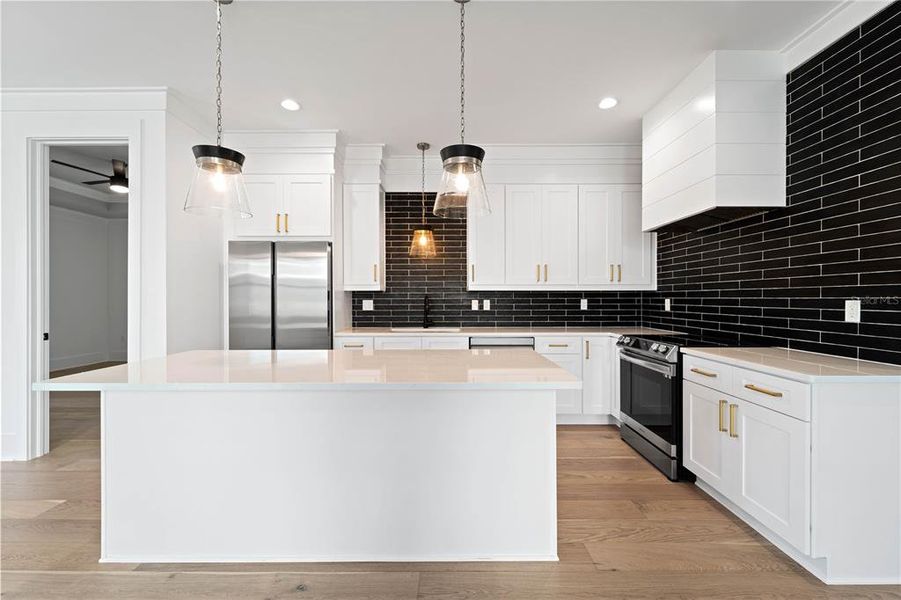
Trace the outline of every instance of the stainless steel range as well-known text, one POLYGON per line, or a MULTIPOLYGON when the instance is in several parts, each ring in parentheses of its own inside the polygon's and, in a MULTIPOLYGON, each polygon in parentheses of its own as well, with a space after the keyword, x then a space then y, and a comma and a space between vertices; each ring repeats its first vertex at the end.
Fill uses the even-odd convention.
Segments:
POLYGON ((681 454, 682 420, 680 339, 676 336, 663 336, 645 337, 623 336, 616 342, 619 348, 621 381, 621 437, 672 480, 692 477, 681 468, 681 454))

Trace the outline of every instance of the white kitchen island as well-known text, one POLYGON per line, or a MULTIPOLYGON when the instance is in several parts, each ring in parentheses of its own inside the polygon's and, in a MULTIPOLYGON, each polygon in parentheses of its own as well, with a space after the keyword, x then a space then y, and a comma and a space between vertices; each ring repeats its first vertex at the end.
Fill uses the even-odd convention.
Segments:
POLYGON ((96 390, 101 392, 102 448, 102 562, 389 561, 556 560, 555 392, 581 388, 580 380, 531 350, 393 351, 195 351, 63 377, 36 384, 39 390, 96 390))

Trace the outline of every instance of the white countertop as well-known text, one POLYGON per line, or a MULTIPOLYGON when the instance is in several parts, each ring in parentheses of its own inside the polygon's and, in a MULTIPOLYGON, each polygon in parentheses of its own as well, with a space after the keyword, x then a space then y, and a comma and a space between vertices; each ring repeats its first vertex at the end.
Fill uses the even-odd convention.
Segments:
POLYGON ((901 366, 776 347, 748 348, 726 347, 684 347, 681 352, 689 355, 748 368, 754 370, 795 380, 811 383, 819 381, 840 382, 901 382, 901 366))
POLYGON ((343 329, 335 333, 335 337, 346 336, 409 336, 413 337, 430 336, 458 337, 479 336, 496 336, 500 337, 519 336, 579 336, 606 335, 616 337, 623 335, 660 335, 669 334, 682 335, 678 332, 658 329, 638 327, 488 327, 464 327, 457 331, 440 331, 441 326, 436 325, 429 329, 414 328, 403 331, 386 327, 356 327, 343 329))
POLYGON ((51 379, 33 385, 34 390, 122 390, 145 391, 172 390, 327 390, 420 389, 445 390, 452 389, 497 390, 581 389, 581 380, 530 349, 486 350, 374 350, 277 350, 192 351, 51 379))

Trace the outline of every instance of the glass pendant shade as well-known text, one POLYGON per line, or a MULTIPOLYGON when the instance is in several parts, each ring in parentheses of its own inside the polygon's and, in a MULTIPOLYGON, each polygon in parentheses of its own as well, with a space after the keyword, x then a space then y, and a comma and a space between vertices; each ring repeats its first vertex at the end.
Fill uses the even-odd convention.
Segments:
POLYGON ((242 171, 245 156, 239 152, 219 145, 199 145, 193 147, 196 165, 194 175, 189 188, 184 207, 185 212, 204 215, 219 214, 230 212, 241 218, 252 218, 242 171))
POLYGON ((433 209, 434 214, 442 218, 459 219, 467 218, 467 214, 477 216, 486 215, 491 212, 490 205, 482 173, 482 160, 484 156, 484 150, 477 146, 466 144, 458 144, 442 148, 443 171, 441 180, 433 209))
POLYGON ((424 258, 432 258, 437 256, 437 252, 432 227, 422 226, 413 232, 409 254, 411 257, 424 258))

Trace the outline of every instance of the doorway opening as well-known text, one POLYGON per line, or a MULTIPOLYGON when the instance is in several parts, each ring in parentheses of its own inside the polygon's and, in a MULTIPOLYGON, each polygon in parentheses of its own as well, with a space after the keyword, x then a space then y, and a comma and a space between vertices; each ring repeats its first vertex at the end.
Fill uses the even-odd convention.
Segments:
MULTIPOLYGON (((115 365, 126 361, 128 344, 128 144, 117 145, 50 145, 47 166, 47 217, 45 221, 46 259, 45 264, 46 308, 50 323, 46 330, 47 369, 51 378, 115 365)), ((51 450, 68 443, 99 439, 100 398, 97 392, 51 392, 49 398, 49 446, 51 450)))

